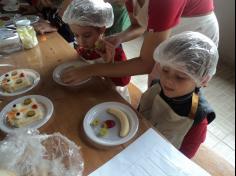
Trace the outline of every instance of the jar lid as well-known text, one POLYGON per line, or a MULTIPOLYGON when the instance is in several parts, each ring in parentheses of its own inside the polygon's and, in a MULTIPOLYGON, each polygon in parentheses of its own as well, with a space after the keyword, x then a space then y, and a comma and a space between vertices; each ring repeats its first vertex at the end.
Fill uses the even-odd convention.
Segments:
POLYGON ((15 22, 15 24, 17 27, 24 26, 29 26, 31 24, 30 20, 24 19, 23 20, 19 20, 15 22))

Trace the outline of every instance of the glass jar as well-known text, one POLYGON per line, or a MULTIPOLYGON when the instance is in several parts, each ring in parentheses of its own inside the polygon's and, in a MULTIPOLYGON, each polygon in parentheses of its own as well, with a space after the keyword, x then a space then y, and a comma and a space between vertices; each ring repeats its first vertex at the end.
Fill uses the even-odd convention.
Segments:
POLYGON ((18 33, 24 48, 26 49, 30 49, 34 47, 38 44, 38 42, 35 30, 34 29, 30 24, 30 20, 22 19, 24 20, 19 20, 15 22, 16 26, 17 33, 18 33))

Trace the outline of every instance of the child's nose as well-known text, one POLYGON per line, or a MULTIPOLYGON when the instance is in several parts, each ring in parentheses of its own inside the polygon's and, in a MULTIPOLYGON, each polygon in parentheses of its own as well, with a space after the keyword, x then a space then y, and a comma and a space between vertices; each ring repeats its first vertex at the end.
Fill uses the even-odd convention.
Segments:
POLYGON ((173 79, 169 76, 168 78, 167 76, 166 82, 166 86, 170 87, 171 88, 175 87, 174 86, 174 82, 173 79))

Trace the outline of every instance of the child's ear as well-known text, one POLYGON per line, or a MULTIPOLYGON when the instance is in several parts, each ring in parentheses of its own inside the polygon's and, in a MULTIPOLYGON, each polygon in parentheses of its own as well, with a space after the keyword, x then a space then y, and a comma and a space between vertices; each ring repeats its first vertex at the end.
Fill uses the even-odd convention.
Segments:
POLYGON ((203 87, 207 87, 208 81, 209 81, 211 77, 209 75, 205 77, 201 82, 201 86, 203 87))
POLYGON ((159 75, 160 74, 161 68, 160 62, 159 64, 158 61, 156 65, 157 69, 159 75))

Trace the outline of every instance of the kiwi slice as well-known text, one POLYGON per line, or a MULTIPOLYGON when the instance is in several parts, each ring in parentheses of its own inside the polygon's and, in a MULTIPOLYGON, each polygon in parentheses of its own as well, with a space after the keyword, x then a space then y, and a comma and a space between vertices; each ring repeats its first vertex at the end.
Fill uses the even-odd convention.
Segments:
POLYGON ((17 79, 16 82, 16 84, 20 84, 24 81, 21 79, 17 79))
POLYGON ((28 111, 26 115, 28 116, 26 117, 32 117, 36 114, 35 111, 31 110, 32 111, 28 111))
POLYGON ((30 98, 26 98, 28 99, 25 99, 23 104, 25 105, 29 105, 32 101, 30 98))
POLYGON ((11 74, 11 76, 16 76, 17 75, 17 71, 13 71, 11 74))

